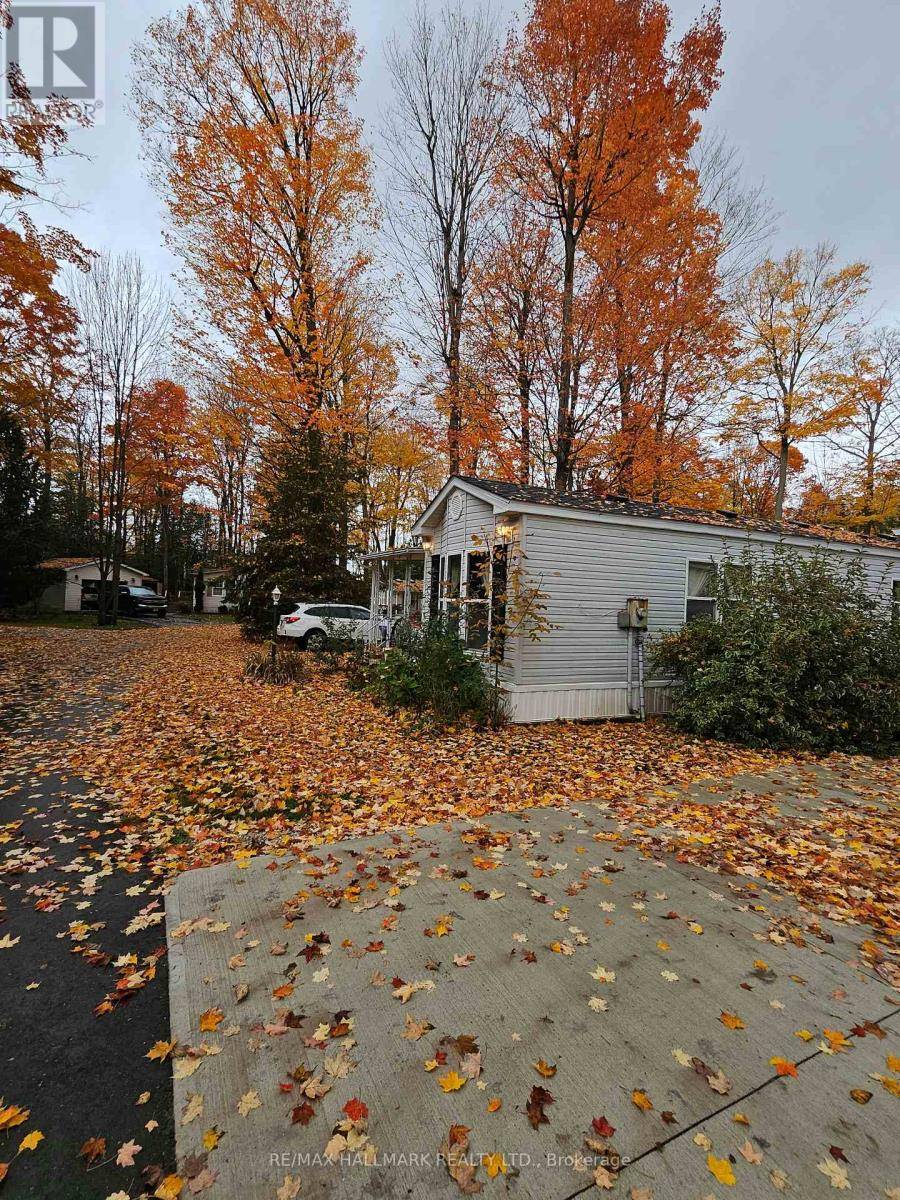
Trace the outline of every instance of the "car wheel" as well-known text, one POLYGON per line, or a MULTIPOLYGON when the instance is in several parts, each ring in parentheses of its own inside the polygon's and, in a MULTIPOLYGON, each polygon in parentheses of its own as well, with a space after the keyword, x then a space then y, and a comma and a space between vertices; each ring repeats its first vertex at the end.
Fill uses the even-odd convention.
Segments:
POLYGON ((304 648, 311 651, 318 652, 324 649, 327 643, 327 638, 325 633, 320 630, 312 630, 306 634, 303 640, 303 644, 304 648))

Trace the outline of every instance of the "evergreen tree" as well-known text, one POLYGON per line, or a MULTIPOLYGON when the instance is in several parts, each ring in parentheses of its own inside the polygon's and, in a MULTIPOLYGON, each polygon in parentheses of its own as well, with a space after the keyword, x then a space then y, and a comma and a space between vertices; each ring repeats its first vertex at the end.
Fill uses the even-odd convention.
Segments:
POLYGON ((364 599, 364 581, 349 572, 346 565, 347 463, 338 446, 314 429, 286 440, 270 450, 259 490, 263 514, 257 546, 239 580, 238 618, 248 637, 270 636, 273 626, 271 591, 277 585, 282 591, 281 612, 291 611, 298 602, 319 600, 355 602, 364 599))
POLYGON ((36 514, 39 485, 38 465, 29 454, 25 438, 17 418, 11 409, 0 406, 0 609, 11 609, 23 603, 33 595, 37 585, 36 563, 42 558, 43 542, 36 514))

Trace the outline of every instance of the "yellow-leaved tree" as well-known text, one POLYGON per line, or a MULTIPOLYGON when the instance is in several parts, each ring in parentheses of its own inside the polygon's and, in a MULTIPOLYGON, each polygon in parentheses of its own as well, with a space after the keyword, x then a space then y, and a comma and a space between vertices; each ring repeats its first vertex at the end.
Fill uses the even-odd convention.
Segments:
POLYGON ((824 242, 810 252, 795 248, 778 260, 767 258, 752 272, 737 302, 740 327, 739 357, 731 378, 739 393, 726 425, 733 436, 752 435, 762 450, 778 461, 778 477, 774 505, 775 519, 782 517, 791 460, 791 450, 797 443, 841 429, 855 413, 856 400, 853 382, 835 366, 861 321, 860 304, 869 287, 868 266, 860 261, 839 266, 835 247, 824 242))

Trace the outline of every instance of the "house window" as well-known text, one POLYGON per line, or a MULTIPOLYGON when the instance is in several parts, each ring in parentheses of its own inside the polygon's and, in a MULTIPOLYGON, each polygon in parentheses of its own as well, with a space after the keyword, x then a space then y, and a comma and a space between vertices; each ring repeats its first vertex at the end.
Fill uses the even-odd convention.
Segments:
POLYGON ((447 617, 453 627, 458 628, 460 612, 462 554, 452 554, 442 558, 441 603, 441 610, 447 617))
POLYGON ((900 578, 892 580, 892 619, 896 624, 900 624, 900 578))
POLYGON ((715 587, 716 581, 716 565, 710 561, 704 562, 690 561, 688 567, 686 606, 686 622, 705 617, 715 619, 716 613, 715 587))
POLYGON ((505 543, 494 547, 492 560, 490 654, 492 661, 499 662, 503 660, 505 652, 507 604, 507 595, 509 583, 509 547, 505 543))
POLYGON ((487 646, 490 626, 491 564, 489 552, 473 552, 468 554, 465 613, 466 622, 466 646, 475 649, 483 649, 487 646))
POLYGON ((439 612, 442 560, 438 555, 432 555, 430 562, 429 581, 429 619, 437 618, 439 612))

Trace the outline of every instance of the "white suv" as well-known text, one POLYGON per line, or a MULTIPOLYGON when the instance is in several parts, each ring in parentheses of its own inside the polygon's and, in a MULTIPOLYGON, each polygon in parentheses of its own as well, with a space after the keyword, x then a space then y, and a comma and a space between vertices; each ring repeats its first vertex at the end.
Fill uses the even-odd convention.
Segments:
POLYGON ((370 618, 369 610, 360 606, 325 603, 306 603, 298 605, 292 613, 281 618, 278 625, 279 636, 299 639, 303 648, 320 651, 327 644, 330 631, 340 637, 360 639, 365 636, 370 618))

